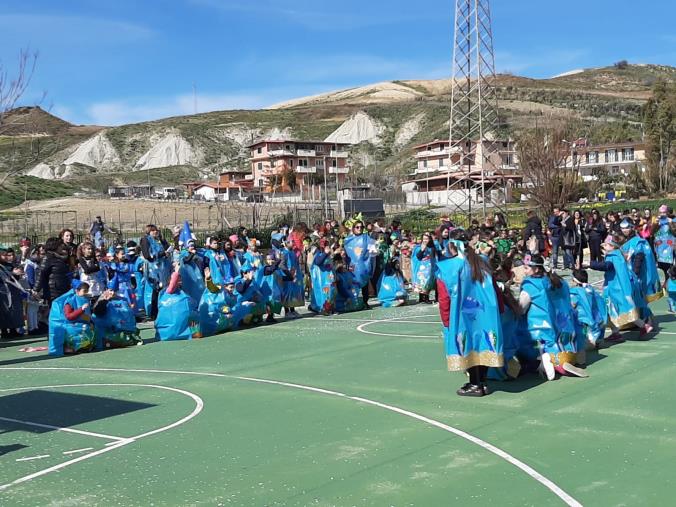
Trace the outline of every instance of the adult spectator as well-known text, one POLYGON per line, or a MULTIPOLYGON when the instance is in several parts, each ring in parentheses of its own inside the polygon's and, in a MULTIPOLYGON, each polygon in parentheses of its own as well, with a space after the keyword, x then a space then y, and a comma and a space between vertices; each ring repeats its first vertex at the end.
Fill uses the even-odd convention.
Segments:
POLYGON ((96 216, 90 227, 89 232, 91 238, 94 243, 96 248, 101 248, 105 245, 105 240, 104 236, 105 232, 109 232, 112 234, 115 232, 107 226, 102 220, 101 216, 96 216))
POLYGON ((601 245, 608 233, 607 232, 606 226, 598 210, 593 208, 590 219, 585 226, 585 232, 587 236, 590 250, 590 261, 595 262, 600 262, 602 259, 601 245))
POLYGON ((563 251, 563 269, 574 269, 574 254, 577 241, 575 223, 570 213, 567 209, 561 209, 561 240, 563 251))
POLYGON ((59 239, 63 242, 63 247, 67 257, 66 261, 73 276, 77 273, 78 264, 77 255, 77 245, 75 242, 75 234, 71 229, 63 228, 59 234, 59 239))
POLYGON ((68 250, 61 240, 53 237, 48 239, 45 244, 45 255, 40 268, 40 277, 38 286, 42 294, 43 299, 49 302, 50 306, 53 301, 70 290, 72 281, 72 271, 67 263, 68 257, 68 250))
POLYGON ((16 256, 12 249, 0 249, 0 330, 3 338, 15 338, 19 336, 18 329, 23 328, 23 297, 25 292, 18 281, 23 274, 23 270, 15 264, 16 256))
POLYGON ((533 210, 527 211, 527 219, 523 234, 523 243, 528 245, 531 238, 535 238, 537 251, 532 253, 544 252, 544 236, 542 228, 542 224, 540 219, 533 210))
POLYGON ((551 263, 551 269, 558 269, 558 258, 561 236, 561 225, 560 208, 554 207, 552 215, 549 216, 547 227, 549 231, 552 250, 551 263))

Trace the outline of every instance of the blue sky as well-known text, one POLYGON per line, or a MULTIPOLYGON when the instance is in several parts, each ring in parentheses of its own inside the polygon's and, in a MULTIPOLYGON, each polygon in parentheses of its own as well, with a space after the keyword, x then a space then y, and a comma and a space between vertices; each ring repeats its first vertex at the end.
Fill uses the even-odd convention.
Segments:
MULTIPOLYGON (((450 75, 453 0, 182 0, 0 0, 0 59, 11 72, 20 48, 29 46, 39 52, 38 68, 23 102, 30 105, 46 90, 45 108, 74 123, 112 125, 193 113, 192 85, 196 84, 199 112, 224 109, 258 108, 292 98, 386 80, 442 78, 450 75)), ((549 77, 572 69, 608 65, 622 59, 635 63, 658 63, 676 66, 676 1, 656 0, 640 3, 627 0, 492 0, 492 11, 497 69, 531 77, 549 77)))

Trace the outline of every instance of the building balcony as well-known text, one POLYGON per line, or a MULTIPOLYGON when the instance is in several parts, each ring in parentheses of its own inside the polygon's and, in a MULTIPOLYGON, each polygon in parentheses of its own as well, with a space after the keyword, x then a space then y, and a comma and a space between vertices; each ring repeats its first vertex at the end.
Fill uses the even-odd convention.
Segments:
POLYGON ((348 157, 348 152, 343 150, 331 150, 330 153, 330 157, 335 158, 344 158, 348 157))
POLYGON ((332 174, 348 174, 349 172, 349 167, 342 167, 344 168, 336 167, 330 167, 329 169, 329 173, 332 174))
POLYGON ((460 147, 455 146, 452 150, 449 146, 443 149, 429 150, 417 152, 415 156, 417 158, 426 158, 444 156, 448 156, 452 153, 460 153, 461 151, 460 147))
POLYGON ((297 149, 296 152, 297 156, 302 157, 314 157, 316 156, 316 152, 315 150, 305 149, 297 149))
POLYGON ((299 174, 314 174, 317 172, 317 168, 314 166, 299 166, 295 168, 295 172, 299 174))
POLYGON ((295 156, 295 154, 293 151, 289 150, 281 149, 277 149, 279 150, 272 150, 268 151, 267 155, 270 157, 278 157, 295 156))
POLYGON ((444 166, 440 167, 442 168, 436 167, 420 168, 416 168, 415 173, 416 174, 425 174, 437 172, 440 170, 444 170, 447 168, 444 166))

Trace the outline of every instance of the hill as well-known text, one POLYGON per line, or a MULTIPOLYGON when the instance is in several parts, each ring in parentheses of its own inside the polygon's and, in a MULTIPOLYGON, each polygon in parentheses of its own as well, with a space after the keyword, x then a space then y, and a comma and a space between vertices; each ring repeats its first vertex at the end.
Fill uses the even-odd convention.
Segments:
MULTIPOLYGON (((292 100, 261 110, 220 111, 158 120, 110 128, 74 126, 38 108, 18 108, 7 115, 6 129, 0 136, 0 173, 18 168, 21 173, 37 177, 66 179, 75 186, 103 178, 111 182, 123 182, 139 170, 161 174, 164 167, 188 167, 195 176, 210 175, 227 168, 247 169, 247 145, 261 137, 308 139, 348 140, 356 145, 351 152, 355 168, 378 161, 378 170, 395 178, 410 169, 411 146, 431 139, 447 137, 451 80, 403 80, 381 83, 292 100)), ((627 65, 575 71, 549 79, 535 79, 501 74, 493 80, 499 96, 503 135, 512 135, 521 129, 560 117, 577 118, 588 136, 598 143, 640 136, 638 125, 643 105, 650 96, 652 85, 659 79, 676 80, 676 68, 658 65, 627 65)))

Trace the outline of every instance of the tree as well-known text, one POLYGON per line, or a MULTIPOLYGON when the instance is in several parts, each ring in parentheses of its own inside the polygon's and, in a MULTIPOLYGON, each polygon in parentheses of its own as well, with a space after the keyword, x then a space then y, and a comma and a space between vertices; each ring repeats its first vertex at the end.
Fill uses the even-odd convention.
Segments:
POLYGON ((648 100, 643 112, 644 125, 647 141, 647 152, 648 172, 652 186, 651 190, 656 190, 662 193, 671 189, 671 176, 674 171, 676 163, 676 83, 668 84, 664 81, 658 81, 653 88, 653 96, 648 100))
MULTIPOLYGON (((27 49, 23 49, 19 51, 16 73, 11 77, 8 69, 0 60, 0 136, 10 128, 6 121, 7 114, 13 109, 24 94, 30 83, 36 67, 38 56, 38 52, 31 52, 27 49)), ((18 167, 11 167, 10 170, 0 177, 0 187, 2 187, 8 178, 24 169, 25 165, 18 167)))
POLYGON ((545 128, 538 128, 524 132, 518 136, 516 140, 518 157, 525 184, 529 186, 528 191, 531 196, 531 200, 545 213, 549 213, 555 207, 563 205, 570 201, 578 190, 580 157, 576 156, 574 144, 571 140, 576 138, 571 123, 561 123, 545 128))

